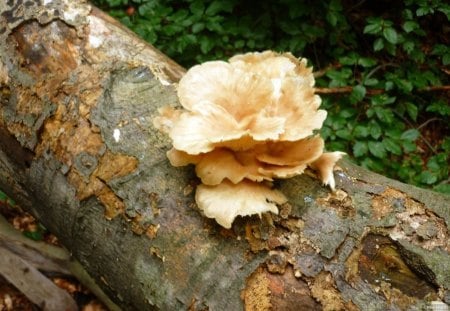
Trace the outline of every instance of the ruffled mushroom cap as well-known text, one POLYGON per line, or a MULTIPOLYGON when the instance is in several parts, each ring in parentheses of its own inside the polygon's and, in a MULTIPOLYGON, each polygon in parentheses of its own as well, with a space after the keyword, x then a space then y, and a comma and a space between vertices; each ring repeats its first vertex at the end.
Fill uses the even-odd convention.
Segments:
POLYGON ((335 152, 324 153, 316 160, 310 164, 311 168, 315 169, 318 173, 320 178, 324 185, 329 185, 333 192, 335 189, 335 182, 333 174, 333 169, 337 161, 341 159, 346 153, 337 151, 335 152))
POLYGON ((263 145, 258 145, 251 149, 244 151, 237 152, 226 148, 218 148, 208 153, 197 155, 192 155, 174 148, 169 151, 167 155, 172 165, 177 166, 182 166, 190 164, 196 165, 196 173, 204 185, 217 185, 226 179, 236 184, 246 179, 258 182, 265 180, 271 181, 275 178, 288 178, 303 173, 307 165, 315 161, 322 155, 323 149, 323 140, 318 136, 294 142, 269 142, 263 145))
POLYGON ((296 59, 292 54, 267 51, 262 53, 250 53, 233 57, 229 62, 213 61, 192 67, 180 81, 178 87, 178 96, 183 109, 165 107, 159 110, 160 115, 154 119, 154 126, 168 134, 173 142, 173 147, 167 154, 172 165, 181 166, 192 164, 196 165, 196 173, 203 183, 197 187, 196 202, 207 217, 213 217, 223 226, 229 228, 236 215, 259 214, 266 211, 277 212, 276 204, 286 201, 282 194, 264 184, 276 178, 289 178, 303 173, 308 166, 317 170, 322 181, 334 189, 333 167, 343 153, 323 153, 324 145, 323 139, 314 134, 314 130, 321 128, 327 112, 319 109, 321 98, 314 94, 314 79, 311 68, 306 67, 306 59, 296 59))
POLYGON ((222 226, 226 228, 231 228, 232 223, 237 216, 260 215, 265 212, 270 212, 278 214, 277 204, 282 204, 287 201, 286 197, 279 191, 271 189, 263 183, 257 183, 248 181, 244 181, 237 184, 228 182, 224 182, 216 186, 198 185, 196 192, 196 201, 198 206, 208 218, 213 218, 222 226))

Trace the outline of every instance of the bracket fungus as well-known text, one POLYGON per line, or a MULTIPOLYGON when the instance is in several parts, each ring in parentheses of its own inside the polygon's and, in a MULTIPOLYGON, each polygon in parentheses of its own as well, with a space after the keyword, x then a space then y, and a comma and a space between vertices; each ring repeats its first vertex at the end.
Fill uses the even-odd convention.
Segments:
POLYGON ((314 94, 314 78, 311 68, 306 66, 306 58, 297 59, 290 53, 280 53, 265 51, 234 56, 228 61, 212 61, 197 65, 188 70, 178 84, 178 98, 184 109, 165 107, 159 109, 160 115, 154 118, 154 126, 169 135, 174 147, 166 153, 173 166, 195 165, 197 175, 202 183, 196 190, 196 203, 207 217, 213 218, 225 228, 230 228, 235 217, 269 212, 278 213, 277 205, 285 203, 287 199, 281 192, 272 188, 271 182, 277 178, 289 178, 303 173, 307 167, 316 170, 323 183, 334 189, 333 167, 344 153, 340 152, 324 153, 324 140, 313 131, 321 128, 327 113, 319 109, 321 98, 314 94))

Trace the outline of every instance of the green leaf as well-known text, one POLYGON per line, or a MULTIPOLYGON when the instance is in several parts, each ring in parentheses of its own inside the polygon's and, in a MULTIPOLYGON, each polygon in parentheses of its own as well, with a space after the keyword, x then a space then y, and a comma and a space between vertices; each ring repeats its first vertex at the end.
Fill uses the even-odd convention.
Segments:
POLYGON ((443 55, 442 58, 442 62, 444 66, 446 66, 450 64, 450 53, 443 55))
POLYGON ((355 115, 358 112, 355 109, 351 108, 344 108, 346 109, 342 109, 339 113, 339 117, 344 118, 346 119, 351 117, 355 115))
POLYGON ((438 192, 448 194, 450 195, 450 184, 440 184, 438 185, 433 187, 433 190, 438 192))
POLYGON ((413 87, 412 83, 410 81, 403 79, 397 79, 396 78, 395 83, 400 90, 406 93, 408 93, 412 91, 413 87))
POLYGON ((364 138, 368 136, 369 135, 369 131, 368 127, 362 125, 358 125, 354 128, 353 133, 353 135, 356 137, 360 137, 364 138))
POLYGON ((416 144, 412 141, 406 140, 404 140, 402 144, 402 147, 404 151, 406 154, 414 152, 417 148, 416 144))
POLYGON ((378 38, 374 41, 373 46, 373 48, 375 52, 378 51, 382 50, 384 47, 384 42, 382 38, 378 38))
POLYGON ((387 91, 389 91, 393 89, 394 87, 394 83, 391 81, 387 81, 386 80, 384 89, 387 91))
POLYGON ((387 105, 394 103, 396 101, 396 97, 394 96, 389 96, 386 94, 379 94, 381 95, 376 95, 371 98, 371 101, 372 105, 376 106, 380 106, 387 105))
POLYGON ((443 100, 441 101, 436 101, 434 102, 426 108, 426 111, 430 112, 434 112, 444 117, 450 116, 450 105, 444 101, 443 100))
POLYGON ((394 119, 394 115, 392 111, 392 110, 380 107, 374 107, 375 112, 379 120, 380 120, 388 124, 390 124, 392 123, 394 119))
POLYGON ((231 12, 233 9, 233 2, 231 1, 227 1, 221 0, 223 1, 217 0, 215 0, 209 5, 205 12, 206 15, 213 16, 217 15, 217 13, 222 12, 231 12))
POLYGON ((192 2, 189 7, 191 12, 195 15, 202 15, 204 11, 204 2, 200 0, 201 1, 197 0, 197 1, 192 2))
POLYGON ((366 94, 366 88, 362 85, 358 85, 353 87, 352 92, 350 95, 349 100, 350 98, 350 102, 354 104, 359 102, 364 99, 364 98, 366 94))
POLYGON ((200 48, 202 52, 202 53, 206 54, 210 51, 212 50, 215 45, 214 41, 208 37, 205 36, 200 39, 200 48))
POLYGON ((337 132, 336 133, 336 136, 341 138, 345 140, 351 140, 352 136, 350 130, 346 128, 335 131, 337 132))
POLYGON ((372 67, 376 65, 378 61, 372 58, 366 57, 362 57, 360 58, 359 58, 357 63, 362 66, 365 67, 372 67))
POLYGON ((196 34, 197 33, 201 31, 205 28, 205 24, 201 22, 199 22, 192 25, 192 33, 196 34))
POLYGON ((416 129, 412 128, 414 129, 410 129, 403 132, 400 138, 403 140, 409 141, 413 142, 414 141, 420 136, 420 132, 416 129))
POLYGON ((401 144, 400 146, 399 142, 391 138, 385 138, 382 140, 383 146, 384 144, 385 149, 393 154, 397 155, 401 155, 402 153, 401 144))
POLYGON ((408 33, 409 33, 418 28, 419 28, 419 26, 417 22, 410 20, 404 23, 402 27, 405 32, 408 33))
POLYGON ((374 139, 378 139, 381 136, 382 132, 381 128, 377 122, 372 122, 370 126, 370 134, 374 139))
POLYGON ((23 234, 27 237, 31 239, 37 241, 39 241, 43 240, 43 232, 41 230, 38 230, 34 231, 24 231, 23 234))
POLYGON ((383 35, 385 39, 389 42, 393 44, 397 44, 398 42, 398 36, 397 32, 394 28, 388 27, 383 30, 383 35))
POLYGON ((372 34, 377 34, 381 32, 382 28, 382 20, 378 18, 374 19, 369 20, 369 24, 364 27, 363 33, 372 34))
POLYGON ((363 80, 364 84, 364 85, 369 86, 374 86, 378 84, 379 82, 379 80, 375 78, 368 78, 370 79, 365 79, 363 80))
POLYGON ((381 142, 373 141, 369 141, 368 144, 368 148, 371 154, 378 158, 385 158, 386 154, 386 150, 384 146, 381 142))
POLYGON ((368 151, 368 147, 366 142, 364 141, 356 141, 352 148, 353 150, 353 155, 356 157, 360 157, 366 155, 368 151))
POLYGON ((409 54, 414 51, 415 46, 414 42, 410 41, 405 41, 402 46, 404 51, 408 54, 409 54))
POLYGON ((427 170, 427 171, 422 172, 419 176, 420 182, 424 183, 425 184, 432 184, 436 182, 437 180, 437 176, 431 172, 427 170))
POLYGON ((426 14, 434 13, 434 9, 430 7, 423 6, 416 10, 416 15, 420 17, 421 16, 428 15, 426 14))
POLYGON ((353 65, 357 63, 358 61, 359 55, 355 53, 349 52, 351 53, 346 54, 346 55, 339 58, 339 62, 343 65, 353 65))
POLYGON ((436 155, 429 158, 427 164, 427 168, 434 172, 442 172, 446 174, 447 175, 448 174, 447 155, 446 153, 440 153, 436 155))
POLYGON ((340 15, 333 11, 328 11, 326 15, 326 18, 330 25, 334 27, 335 26, 337 25, 338 18, 340 15))
POLYGON ((208 20, 210 21, 207 21, 206 26, 207 29, 213 32, 220 33, 222 32, 223 28, 220 22, 212 21, 208 20))
MULTIPOLYGON (((407 114, 411 117, 411 119, 415 121, 417 120, 418 112, 418 107, 412 103, 410 102, 405 102, 405 106, 407 114)), ((450 113, 450 109, 449 107, 449 111, 450 113)))

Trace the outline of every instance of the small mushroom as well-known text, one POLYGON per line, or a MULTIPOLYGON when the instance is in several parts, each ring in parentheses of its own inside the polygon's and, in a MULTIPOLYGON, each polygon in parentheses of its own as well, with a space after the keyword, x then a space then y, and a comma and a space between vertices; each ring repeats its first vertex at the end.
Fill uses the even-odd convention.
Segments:
POLYGON ((169 135, 174 147, 166 153, 172 165, 179 166, 194 164, 202 184, 197 187, 196 202, 207 217, 215 218, 222 226, 229 228, 235 217, 262 213, 268 211, 278 213, 277 204, 285 203, 286 197, 266 184, 276 178, 289 178, 303 173, 308 166, 318 171, 321 180, 334 190, 335 185, 332 171, 335 164, 342 156, 343 152, 323 153, 324 141, 314 131, 321 128, 327 113, 319 109, 321 98, 314 94, 314 78, 311 68, 306 67, 306 59, 297 59, 292 54, 267 51, 260 53, 249 53, 232 57, 229 62, 219 61, 208 62, 192 67, 178 83, 178 96, 183 109, 164 107, 159 110, 160 115, 154 119, 154 126, 169 135))

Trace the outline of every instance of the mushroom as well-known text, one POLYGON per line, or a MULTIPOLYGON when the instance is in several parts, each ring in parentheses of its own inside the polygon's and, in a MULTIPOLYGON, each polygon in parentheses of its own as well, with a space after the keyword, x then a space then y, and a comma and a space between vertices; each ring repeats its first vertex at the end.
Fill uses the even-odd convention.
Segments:
POLYGON ((314 79, 311 68, 306 67, 306 59, 297 59, 292 54, 268 51, 260 53, 249 53, 232 57, 229 62, 213 61, 194 66, 181 79, 178 86, 178 96, 183 109, 164 107, 159 110, 160 115, 154 119, 154 126, 169 135, 174 147, 166 153, 173 166, 195 165, 197 175, 203 183, 197 187, 196 202, 205 215, 216 220, 222 226, 229 228, 235 217, 269 212, 278 213, 277 205, 285 202, 286 198, 278 191, 271 188, 270 181, 276 178, 289 178, 303 173, 307 166, 316 169, 322 181, 334 190, 333 166, 342 156, 343 152, 323 153, 324 141, 314 131, 321 128, 327 112, 319 109, 321 98, 314 94, 314 79))

